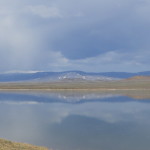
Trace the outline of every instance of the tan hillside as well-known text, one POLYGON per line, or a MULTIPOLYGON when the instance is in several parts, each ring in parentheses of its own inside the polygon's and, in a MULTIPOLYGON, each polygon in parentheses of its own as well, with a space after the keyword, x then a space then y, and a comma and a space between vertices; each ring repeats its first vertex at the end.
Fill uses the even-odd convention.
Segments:
POLYGON ((126 79, 128 80, 150 80, 150 76, 135 76, 133 77, 126 79))
POLYGON ((27 144, 21 143, 17 143, 9 141, 2 139, 0 139, 0 150, 49 150, 47 148, 35 146, 27 144))

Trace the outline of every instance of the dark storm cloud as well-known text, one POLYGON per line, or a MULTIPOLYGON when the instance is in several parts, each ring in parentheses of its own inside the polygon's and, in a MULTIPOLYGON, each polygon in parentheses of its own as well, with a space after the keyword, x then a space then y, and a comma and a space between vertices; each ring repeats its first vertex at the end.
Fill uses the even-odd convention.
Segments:
MULTIPOLYGON (((84 58, 97 55, 105 52, 114 50, 127 51, 135 51, 138 49, 146 48, 150 46, 149 43, 150 34, 149 33, 149 19, 143 20, 143 16, 148 14, 142 14, 142 11, 147 3, 142 3, 139 1, 114 1, 108 0, 106 1, 85 1, 85 3, 81 3, 78 1, 71 7, 74 9, 82 12, 83 16, 77 17, 69 17, 65 23, 68 28, 67 32, 64 33, 63 36, 58 36, 54 42, 52 43, 53 49, 57 49, 61 51, 67 58, 73 59, 84 58)), ((68 7, 66 9, 71 6, 69 4, 68 7)))
POLYGON ((62 0, 64 1, 58 0, 29 0, 14 0, 13 2, 10 0, 0 0, 0 71, 15 70, 43 70, 56 71, 71 70, 98 71, 138 71, 150 69, 149 64, 150 50, 150 32, 149 28, 150 24, 150 20, 149 16, 150 10, 150 2, 147 0, 102 0, 62 0), (98 67, 94 68, 93 69, 93 65, 98 67))

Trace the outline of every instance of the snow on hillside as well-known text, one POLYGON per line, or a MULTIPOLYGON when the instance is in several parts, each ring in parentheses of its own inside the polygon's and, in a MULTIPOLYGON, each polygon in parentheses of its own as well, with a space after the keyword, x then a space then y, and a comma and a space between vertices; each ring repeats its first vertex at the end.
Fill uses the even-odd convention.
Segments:
POLYGON ((78 73, 74 72, 71 72, 63 74, 57 78, 60 80, 67 80, 65 79, 70 80, 77 79, 84 80, 95 81, 96 80, 107 81, 116 80, 116 78, 107 77, 105 76, 91 75, 82 75, 78 73))

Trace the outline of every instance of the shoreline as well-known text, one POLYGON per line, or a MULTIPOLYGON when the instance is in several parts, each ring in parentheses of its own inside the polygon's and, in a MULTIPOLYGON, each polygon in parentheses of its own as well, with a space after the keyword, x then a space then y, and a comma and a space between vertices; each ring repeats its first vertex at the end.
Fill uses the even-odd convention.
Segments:
POLYGON ((128 88, 124 89, 112 88, 114 89, 110 88, 94 88, 96 89, 92 88, 91 89, 89 88, 78 88, 74 89, 76 88, 68 89, 63 88, 61 89, 62 88, 58 89, 51 88, 53 89, 45 88, 41 88, 43 89, 37 88, 31 88, 33 89, 29 88, 24 88, 26 89, 22 88, 3 88, 1 89, 0 87, 0 91, 19 91, 17 92, 22 91, 30 91, 28 92, 32 91, 30 92, 35 91, 42 91, 40 92, 44 91, 42 92, 47 91, 92 91, 90 92, 94 91, 92 92, 97 91, 97 92, 100 91, 98 92, 109 91, 150 91, 150 89, 143 88, 139 89, 141 88, 133 88, 135 89, 128 88))
MULTIPOLYGON (((49 95, 49 96, 54 94, 57 98, 57 95, 61 95, 67 97, 69 94, 69 98, 71 96, 75 97, 75 95, 82 97, 88 96, 91 95, 93 96, 93 94, 99 95, 104 94, 120 95, 129 97, 139 99, 150 99, 150 89, 0 89, 0 93, 4 93, 24 94, 29 94, 33 95, 38 94, 36 95, 44 94, 49 95)), ((81 99, 82 101, 82 98, 81 99)))
POLYGON ((111 91, 120 90, 150 90, 150 80, 124 80, 122 81, 96 81, 90 82, 86 81, 86 82, 73 81, 53 82, 3 82, 5 83, 0 82, 0 90, 37 90, 43 90, 47 91, 56 90, 67 90, 65 91, 74 90, 87 90, 94 91, 99 90, 97 91, 107 90, 111 91))
POLYGON ((0 149, 5 150, 22 150, 20 149, 27 150, 50 150, 48 148, 40 146, 37 146, 30 144, 25 143, 15 142, 1 138, 0 139, 0 149))

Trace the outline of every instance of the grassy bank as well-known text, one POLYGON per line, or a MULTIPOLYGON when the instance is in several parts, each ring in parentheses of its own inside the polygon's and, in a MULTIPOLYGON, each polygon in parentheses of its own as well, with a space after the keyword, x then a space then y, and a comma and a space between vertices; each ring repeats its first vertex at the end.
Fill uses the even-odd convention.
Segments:
POLYGON ((122 80, 120 81, 98 81, 94 82, 90 81, 79 81, 73 82, 68 81, 64 82, 65 81, 61 82, 25 82, 7 83, 0 83, 0 89, 43 89, 41 90, 46 89, 150 89, 150 80, 122 80))
POLYGON ((47 148, 35 146, 27 144, 21 143, 17 143, 9 141, 2 139, 0 139, 0 150, 49 150, 47 148))

